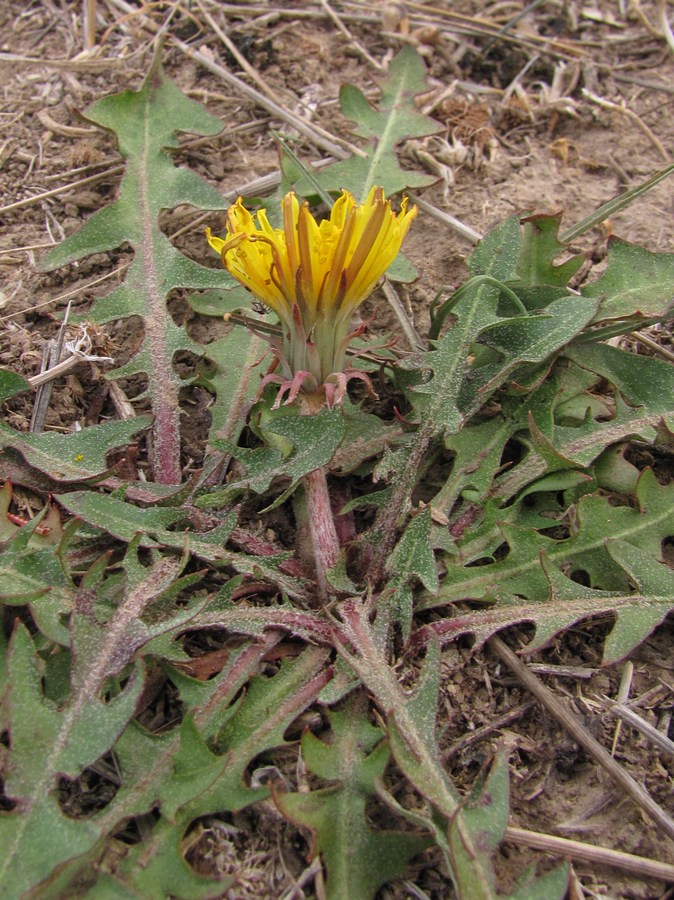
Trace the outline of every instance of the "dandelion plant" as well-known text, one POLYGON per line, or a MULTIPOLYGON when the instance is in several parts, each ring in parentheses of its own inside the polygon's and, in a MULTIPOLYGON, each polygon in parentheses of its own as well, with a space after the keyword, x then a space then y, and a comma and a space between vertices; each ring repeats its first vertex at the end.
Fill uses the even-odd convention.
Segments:
MULTIPOLYGON (((366 298, 377 307, 382 276, 399 272, 401 247, 422 216, 404 192, 428 184, 428 176, 399 165, 400 142, 436 133, 438 124, 417 110, 414 97, 424 88, 424 63, 410 46, 393 59, 376 108, 354 87, 341 90, 342 109, 362 144, 358 154, 311 173, 300 165, 276 201, 242 197, 228 205, 215 188, 168 158, 179 130, 214 136, 223 124, 177 88, 155 62, 142 86, 95 102, 88 118, 117 135, 127 168, 117 197, 48 254, 42 268, 53 269, 129 242, 135 256, 124 283, 87 312, 98 325, 136 316, 144 327, 138 347, 108 378, 145 377, 151 418, 89 426, 70 435, 24 435, 7 425, 0 427, 0 537, 2 736, 0 744, 0 888, 4 897, 235 897, 239 874, 191 864, 205 829, 254 829, 255 816, 274 815, 292 831, 328 900, 372 900, 381 888, 433 866, 448 896, 476 900, 500 897, 562 899, 569 879, 566 864, 540 874, 529 868, 508 895, 499 890, 497 850, 508 834, 509 764, 501 748, 458 784, 444 760, 438 709, 453 666, 445 647, 468 635, 479 648, 505 627, 531 626, 528 653, 594 616, 613 617, 603 652, 606 665, 627 656, 674 609, 671 568, 662 549, 672 537, 672 491, 648 463, 671 448, 674 414, 673 366, 605 343, 605 338, 667 319, 671 310, 674 258, 612 239, 605 270, 576 282, 583 260, 559 233, 560 215, 538 212, 512 216, 489 231, 468 258, 466 282, 428 299, 425 336, 408 352, 374 322, 353 321, 366 298), (210 392, 212 429, 196 470, 182 466, 180 386, 193 383, 210 392), (160 211, 186 203, 212 216, 199 262, 187 258, 159 228, 160 211), (201 343, 170 315, 168 301, 175 288, 187 290, 193 310, 228 323, 226 336, 201 343), (150 428, 150 440, 133 448, 149 460, 146 480, 125 478, 111 454, 150 428), (36 516, 15 504, 11 478, 45 502, 36 516), (181 350, 197 359, 187 376, 174 366, 181 350), (627 449, 636 442, 651 455, 628 459, 627 449)), ((20 376, 3 370, 0 391, 10 401, 30 388, 20 376)))

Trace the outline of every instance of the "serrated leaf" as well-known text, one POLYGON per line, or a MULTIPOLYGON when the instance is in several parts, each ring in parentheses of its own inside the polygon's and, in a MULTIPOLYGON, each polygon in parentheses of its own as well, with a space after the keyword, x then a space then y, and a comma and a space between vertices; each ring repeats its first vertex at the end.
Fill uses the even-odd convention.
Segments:
POLYGON ((225 439, 236 443, 246 422, 246 410, 255 398, 259 384, 256 367, 267 348, 263 340, 246 329, 235 327, 226 337, 207 345, 204 351, 206 356, 217 366, 216 372, 204 380, 208 387, 213 390, 216 399, 211 409, 211 425, 209 431, 209 444, 218 439, 225 439))
POLYGON ((460 600, 478 600, 516 606, 524 599, 530 602, 542 602, 548 598, 548 580, 540 562, 543 553, 555 567, 585 572, 593 588, 604 590, 624 590, 628 583, 624 572, 617 568, 606 550, 606 539, 623 540, 648 552, 654 560, 659 560, 661 543, 673 533, 671 511, 674 500, 674 485, 659 485, 651 470, 644 470, 637 486, 638 508, 614 505, 608 498, 595 495, 583 496, 574 511, 574 533, 565 540, 556 540, 534 530, 503 524, 500 530, 510 550, 505 558, 481 566, 464 566, 448 560, 447 571, 436 594, 421 598, 418 608, 425 609, 460 600))
POLYGON ((267 795, 267 788, 253 788, 246 783, 245 772, 252 759, 264 751, 285 744, 284 734, 289 724, 313 701, 330 678, 330 670, 325 666, 328 650, 315 647, 306 649, 295 661, 283 665, 279 673, 272 677, 259 676, 252 679, 246 694, 233 710, 212 710, 210 714, 219 717, 221 724, 215 742, 221 749, 220 753, 213 752, 190 717, 182 724, 180 749, 175 756, 175 776, 160 792, 166 816, 172 818, 184 807, 183 814, 193 816, 238 809, 267 795))
MULTIPOLYGON (((194 311, 202 315, 222 318, 226 315, 243 309, 249 312, 250 294, 242 285, 236 283, 229 289, 213 289, 198 293, 190 294, 186 299, 194 311)), ((238 327, 232 331, 239 331, 238 327)))
POLYGON ((366 621, 365 609, 362 604, 348 599, 342 604, 341 615, 344 621, 343 633, 335 634, 341 655, 359 676, 386 716, 390 745, 396 762, 406 776, 447 822, 452 821, 455 825, 445 839, 442 828, 436 828, 434 816, 415 815, 413 819, 417 825, 423 822, 434 834, 443 851, 450 874, 460 897, 462 890, 477 900, 493 899, 493 876, 488 856, 480 851, 462 815, 460 797, 440 762, 436 736, 436 715, 439 678, 439 644, 433 640, 429 642, 417 691, 412 698, 405 696, 399 683, 366 621))
MULTIPOLYGON (((0 449, 4 455, 9 449, 18 451, 29 464, 59 484, 88 482, 100 478, 109 470, 106 464, 106 455, 112 450, 126 445, 138 434, 149 426, 150 420, 147 416, 92 426, 66 434, 52 433, 26 434, 17 432, 0 422, 0 449)), ((3 459, 0 455, 0 468, 3 459)))
POLYGON ((83 227, 47 255, 42 270, 54 269, 96 252, 112 250, 129 241, 135 253, 124 283, 107 296, 96 300, 87 316, 100 324, 135 315, 143 318, 144 332, 143 344, 127 364, 108 374, 112 378, 146 373, 153 412, 153 469, 156 482, 172 484, 181 483, 178 397, 181 380, 173 366, 173 356, 180 350, 200 354, 202 348, 189 338, 184 328, 176 325, 166 306, 167 293, 176 288, 206 289, 231 285, 232 279, 224 271, 205 268, 181 255, 158 227, 159 212, 186 203, 201 209, 223 209, 227 205, 217 192, 192 171, 174 166, 166 149, 177 147, 176 132, 181 131, 213 136, 221 130, 222 123, 185 95, 163 74, 158 56, 139 91, 126 90, 99 100, 87 110, 88 120, 115 133, 126 166, 117 201, 94 214, 83 227))
POLYGON ((274 606, 254 607, 246 607, 231 602, 216 610, 209 608, 199 615, 198 620, 193 623, 194 627, 221 627, 237 634, 243 634, 253 637, 262 637, 269 629, 279 629, 311 643, 330 644, 334 628, 317 614, 307 610, 298 609, 290 603, 280 603, 274 606))
POLYGON ((380 417, 364 412, 360 407, 345 401, 342 406, 345 422, 345 435, 340 445, 336 450, 330 462, 330 470, 345 474, 353 472, 367 460, 380 455, 386 447, 402 434, 399 426, 383 422, 380 417))
POLYGON ((445 643, 465 634, 472 634, 475 640, 474 648, 478 649, 491 637, 501 629, 526 622, 534 624, 536 630, 533 638, 526 648, 528 654, 545 647, 555 636, 579 622, 600 615, 616 615, 616 621, 605 641, 602 664, 607 665, 619 661, 645 640, 652 631, 674 608, 674 575, 671 569, 639 548, 625 542, 607 540, 606 548, 611 560, 620 567, 636 589, 627 591, 604 591, 590 588, 573 581, 557 569, 545 555, 541 559, 541 566, 550 586, 547 601, 536 603, 516 602, 489 609, 464 613, 423 627, 411 638, 414 646, 425 643, 431 633, 445 643))
POLYGON ((617 319, 630 319, 630 324, 625 330, 640 327, 639 321, 661 319, 667 315, 673 305, 672 286, 674 282, 674 253, 654 253, 611 236, 608 247, 608 263, 605 271, 599 279, 584 286, 581 291, 584 296, 597 298, 601 301, 594 323, 603 323, 617 319))
POLYGON ((326 896, 332 900, 369 900, 384 883, 402 876, 408 861, 429 843, 415 834, 389 830, 383 831, 372 828, 366 815, 366 804, 374 793, 373 782, 383 777, 390 755, 383 732, 369 723, 366 708, 360 703, 351 701, 344 710, 328 714, 333 739, 327 742, 306 731, 302 738, 302 751, 308 768, 315 776, 334 784, 305 793, 274 793, 274 799, 282 814, 294 822, 309 828, 314 835, 314 851, 321 854, 327 869, 326 896))
MULTIPOLYGON (((457 320, 444 336, 435 343, 435 349, 423 355, 421 365, 432 370, 432 378, 414 387, 411 394, 416 413, 422 420, 431 423, 435 434, 447 435, 458 432, 463 424, 463 415, 459 408, 459 398, 466 371, 469 352, 472 344, 485 329, 498 323, 501 317, 496 313, 501 291, 492 281, 476 280, 460 289, 460 297, 451 310, 457 320)), ((514 216, 488 234, 478 246, 468 261, 474 275, 486 275, 495 280, 506 281, 514 277, 520 237, 518 221, 514 216)))
POLYGON ((100 669, 91 672, 91 678, 63 710, 57 709, 44 698, 33 643, 22 624, 15 631, 10 652, 9 724, 11 748, 7 769, 6 793, 17 801, 16 812, 0 816, 0 840, 4 849, 0 865, 0 887, 6 896, 17 897, 48 876, 56 866, 89 850, 99 837, 98 829, 91 822, 68 819, 60 810, 55 794, 57 775, 64 774, 74 777, 109 749, 134 713, 144 681, 137 670, 120 694, 105 704, 97 697, 101 687, 100 669))
POLYGON ((159 556, 149 565, 143 565, 137 557, 140 539, 138 534, 127 549, 123 565, 125 579, 120 591, 124 597, 107 624, 99 622, 95 600, 103 594, 106 558, 98 562, 84 576, 79 587, 76 600, 76 612, 71 625, 74 668, 72 677, 73 691, 86 689, 79 679, 90 679, 92 670, 98 672, 101 678, 113 676, 130 660, 135 652, 158 636, 181 627, 191 620, 207 602, 207 598, 197 598, 176 608, 171 602, 177 594, 201 580, 201 572, 180 577, 188 557, 159 556), (152 605, 154 613, 147 619, 144 614, 152 605), (106 652, 100 651, 101 642, 106 644, 106 652))
POLYGON ((228 550, 225 545, 235 524, 235 515, 231 515, 220 525, 208 532, 191 532, 185 546, 185 532, 178 530, 168 530, 186 516, 184 511, 168 507, 151 507, 142 509, 111 496, 84 491, 61 495, 58 500, 65 509, 92 525, 123 541, 130 542, 139 532, 141 545, 147 547, 166 547, 181 551, 186 545, 187 551, 198 558, 214 565, 231 565, 239 572, 270 578, 281 590, 298 599, 305 597, 305 585, 300 579, 289 577, 279 570, 279 564, 288 558, 287 554, 274 557, 253 556, 228 550))
POLYGON ((522 229, 522 242, 517 265, 517 281, 511 285, 517 290, 518 295, 527 308, 540 308, 548 304, 537 299, 555 296, 554 288, 566 293, 565 288, 582 264, 584 256, 577 255, 560 264, 555 264, 555 260, 563 253, 567 252, 567 245, 559 240, 558 235, 562 213, 552 215, 533 215, 521 219, 522 229))
POLYGON ((572 340, 584 326, 590 322, 596 310, 596 303, 595 299, 566 295, 548 303, 541 315, 531 315, 527 317, 510 319, 495 324, 484 329, 481 335, 482 342, 495 349, 507 357, 516 359, 518 365, 525 363, 537 363, 549 357, 572 340))
POLYGON ((427 590, 432 592, 437 590, 438 578, 436 561, 430 544, 431 526, 431 513, 430 508, 426 508, 413 517, 389 559, 388 566, 389 571, 402 575, 407 579, 416 576, 422 583, 427 590))
MULTIPOLYGON (((674 368, 661 360, 640 356, 602 344, 589 345, 566 348, 565 355, 582 370, 595 373, 597 381, 603 377, 617 388, 616 409, 612 419, 606 420, 603 407, 597 409, 598 420, 588 413, 581 423, 573 425, 556 423, 555 405, 568 389, 565 370, 560 370, 529 397, 528 410, 530 414, 531 450, 521 462, 498 480, 497 494, 507 499, 548 471, 589 465, 610 445, 631 437, 654 441, 661 422, 674 427, 674 368)), ((516 415, 528 412, 521 404, 512 404, 516 415)), ((589 399, 586 403, 586 412, 591 409, 589 399)), ((559 415, 565 415, 563 406, 559 415)))
POLYGON ((168 821, 162 817, 142 843, 129 847, 125 847, 123 860, 115 866, 114 876, 105 876, 96 883, 96 898, 108 896, 112 900, 122 900, 127 897, 139 900, 164 900, 171 895, 184 900, 215 900, 230 890, 235 883, 235 875, 224 875, 219 878, 208 878, 195 871, 185 859, 183 845, 190 820, 168 821))
POLYGON ((433 182, 435 177, 401 169, 394 152, 398 143, 409 138, 426 136, 441 130, 437 122, 417 112, 413 97, 426 89, 425 66, 417 52, 408 44, 392 60, 388 74, 382 82, 382 95, 377 108, 373 108, 360 90, 352 85, 344 85, 340 91, 340 102, 344 115, 356 124, 356 134, 368 140, 370 148, 367 157, 353 156, 325 168, 316 176, 325 189, 335 192, 345 188, 358 195, 363 203, 373 185, 381 186, 389 197, 408 188, 425 186, 433 182))
POLYGON ((464 426, 457 434, 447 435, 445 439, 445 447, 452 455, 452 466, 449 476, 441 489, 431 501, 432 509, 443 513, 452 509, 457 499, 464 491, 469 490, 475 493, 480 501, 485 500, 497 474, 505 445, 516 429, 516 425, 505 417, 496 416, 489 420, 464 426))
POLYGON ((282 436, 290 449, 287 453, 270 446, 252 450, 238 447, 229 441, 214 441, 214 447, 230 453, 246 467, 246 478, 227 486, 226 496, 246 488, 262 493, 268 489, 273 479, 280 476, 291 478, 291 486, 282 495, 284 499, 304 475, 328 464, 344 437, 346 429, 343 411, 336 407, 332 409, 323 409, 316 414, 304 416, 298 415, 296 410, 289 408, 272 411, 265 416, 264 431, 265 436, 282 436))
POLYGON ((36 547, 31 539, 35 528, 39 523, 39 518, 20 529, 11 540, 3 543, 0 555, 0 601, 8 606, 30 604, 32 613, 43 634, 58 643, 65 644, 69 642, 68 630, 64 622, 72 611, 75 595, 74 585, 63 565, 60 555, 54 547, 36 547))
MULTIPOLYGON (((170 793, 174 778, 181 779, 175 769, 174 761, 181 745, 181 730, 177 727, 163 734, 151 734, 132 722, 120 737, 114 748, 118 768, 121 775, 121 783, 113 803, 97 814, 95 820, 103 832, 112 833, 121 819, 143 814, 157 807, 159 794, 163 790, 170 793)), ((192 727, 196 726, 201 734, 209 739, 215 735, 232 702, 251 676, 259 671, 262 658, 278 639, 267 635, 263 640, 243 645, 241 649, 233 651, 220 674, 209 681, 198 681, 174 669, 169 674, 190 712, 192 727)))

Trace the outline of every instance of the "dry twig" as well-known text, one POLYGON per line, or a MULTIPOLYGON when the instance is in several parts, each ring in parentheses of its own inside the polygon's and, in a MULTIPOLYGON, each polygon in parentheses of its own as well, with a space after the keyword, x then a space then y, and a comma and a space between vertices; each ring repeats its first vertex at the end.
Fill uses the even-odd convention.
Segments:
POLYGON ((665 735, 660 732, 644 719, 623 703, 614 701, 607 697, 599 696, 598 700, 610 714, 626 722, 636 729, 651 741, 661 750, 669 754, 674 758, 674 743, 665 735))
POLYGON ((667 835, 674 840, 674 822, 670 817, 634 779, 617 763, 606 749, 584 728, 575 715, 564 706, 555 696, 529 669, 509 647, 499 637, 493 637, 488 642, 491 649, 515 674, 518 678, 546 709, 593 758, 667 835))
POLYGON ((668 882, 674 882, 674 865, 606 848, 593 846, 582 842, 530 831, 514 826, 507 826, 504 840, 515 844, 545 851, 556 855, 590 862, 596 864, 612 866, 625 870, 638 877, 656 878, 668 882))

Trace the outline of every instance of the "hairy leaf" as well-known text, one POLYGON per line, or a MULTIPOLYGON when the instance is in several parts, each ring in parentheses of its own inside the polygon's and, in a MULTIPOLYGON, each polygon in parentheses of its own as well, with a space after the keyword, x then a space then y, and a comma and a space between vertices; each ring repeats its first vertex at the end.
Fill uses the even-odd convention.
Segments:
POLYGON ((646 469, 639 480, 636 496, 638 507, 616 505, 607 498, 593 494, 581 498, 573 514, 573 534, 564 540, 556 540, 535 530, 503 524, 500 530, 509 550, 504 558, 479 566, 465 566, 448 559, 447 571, 436 594, 421 599, 420 608, 425 609, 460 600, 478 600, 503 604, 517 604, 524 598, 529 601, 540 602, 548 598, 548 580, 540 561, 542 553, 557 567, 585 573, 592 587, 601 590, 624 590, 629 584, 624 572, 616 567, 606 548, 607 539, 627 541, 649 553, 654 562, 660 559, 662 542, 674 533, 671 511, 674 500, 674 485, 660 486, 651 471, 646 469))
POLYGON ((163 900, 170 896, 180 897, 180 900, 215 900, 231 889, 236 880, 234 875, 226 875, 218 879, 202 876, 190 866, 184 856, 189 819, 183 818, 175 822, 162 818, 154 827, 146 839, 133 847, 123 846, 115 849, 122 858, 115 865, 114 874, 101 877, 96 884, 96 897, 108 897, 112 900, 120 900, 127 897, 131 900, 163 900))
POLYGON ((252 759, 267 750, 284 744, 284 734, 289 724, 312 702, 330 678, 330 670, 325 664, 329 653, 321 648, 307 648, 295 661, 283 665, 279 673, 272 678, 259 676, 251 680, 245 699, 228 709, 214 709, 211 713, 220 723, 215 741, 221 752, 213 752, 196 726, 193 715, 187 718, 181 728, 181 746, 174 759, 176 776, 161 789, 162 808, 170 819, 184 806, 186 814, 193 816, 239 809, 267 795, 267 787, 249 787, 244 775, 252 759))
POLYGON ((217 135, 223 124, 190 99, 163 75, 158 56, 139 91, 126 90, 97 101, 87 111, 88 120, 115 133, 127 165, 117 200, 94 214, 83 227, 47 255, 42 269, 54 269, 94 253, 113 250, 128 241, 135 253, 124 283, 107 296, 97 300, 88 315, 99 323, 132 316, 142 316, 145 331, 142 346, 127 364, 108 375, 114 378, 146 373, 153 412, 153 469, 156 482, 176 484, 181 482, 178 395, 181 381, 172 364, 178 350, 201 354, 202 350, 172 318, 166 306, 167 293, 176 288, 198 288, 223 287, 233 282, 223 270, 204 268, 180 254, 158 227, 159 211, 186 203, 201 209, 223 209, 226 205, 218 193, 194 173, 174 166, 166 149, 177 147, 176 132, 217 135))
POLYGON ((545 603, 516 602, 457 615, 420 628, 413 636, 413 645, 425 643, 431 633, 445 642, 464 634, 474 635, 476 649, 502 628, 525 622, 532 622, 536 628, 535 636, 526 649, 527 654, 540 649, 562 631, 583 620, 601 615, 614 615, 616 620, 613 628, 605 641, 603 664, 611 664, 625 657, 651 633, 674 608, 674 574, 670 568, 637 547, 623 541, 608 540, 606 546, 610 558, 622 571, 635 588, 624 592, 596 590, 579 584, 562 574, 544 554, 541 558, 541 567, 548 581, 548 596, 545 603))
MULTIPOLYGON (((106 463, 106 454, 112 450, 125 445, 136 435, 148 427, 150 421, 146 416, 133 419, 88 427, 81 430, 65 434, 54 432, 31 434, 19 433, 0 422, 0 471, 3 466, 3 459, 12 451, 18 451, 30 466, 45 474, 58 485, 88 482, 102 478, 109 469, 106 463)), ((31 486, 34 480, 29 473, 21 479, 31 486)))
POLYGON ((11 538, 0 545, 0 601, 8 606, 30 605, 33 616, 42 633, 54 641, 63 644, 69 644, 68 629, 66 623, 74 604, 75 590, 58 548, 41 545, 35 541, 35 533, 44 519, 45 510, 40 515, 17 531, 11 538))
POLYGON ((274 793, 274 799, 281 812, 293 822, 308 827, 314 835, 314 849, 321 854, 327 869, 327 897, 331 900, 366 900, 373 897, 379 887, 394 878, 401 877, 410 858, 424 848, 428 842, 415 834, 389 830, 383 831, 372 828, 366 815, 366 803, 374 795, 374 781, 383 778, 390 754, 383 732, 369 723, 367 709, 360 703, 350 701, 344 710, 330 713, 331 739, 327 742, 306 731, 302 738, 302 750, 307 767, 316 776, 334 784, 305 793, 274 793))
POLYGON ((674 253, 652 253, 640 247, 630 244, 612 236, 609 241, 607 268, 600 278, 582 288, 583 296, 600 298, 600 305, 594 323, 605 323, 612 320, 628 320, 624 331, 640 327, 645 321, 665 318, 672 308, 672 285, 674 281, 674 253))
POLYGON ((553 215, 534 215, 522 218, 522 244, 517 265, 517 270, 520 284, 532 287, 543 285, 565 287, 584 261, 582 255, 578 255, 563 263, 554 264, 561 253, 567 252, 567 244, 559 240, 558 234, 562 213, 553 215))
POLYGON ((198 504, 201 508, 218 503, 247 487, 260 494, 268 490, 273 479, 280 476, 291 478, 291 485, 282 493, 282 499, 287 498, 302 476, 329 463, 345 435, 344 411, 337 407, 332 409, 324 409, 312 416, 300 416, 294 408, 285 408, 265 414, 264 425, 259 427, 269 445, 258 449, 239 448, 229 441, 214 441, 213 445, 218 449, 229 452, 246 467, 246 476, 238 482, 233 482, 222 492, 218 491, 201 499, 198 504))
POLYGON ((24 626, 17 626, 9 654, 9 720, 11 747, 6 776, 6 794, 18 804, 14 812, 0 817, 0 841, 4 849, 0 865, 0 887, 7 896, 19 896, 48 876, 56 866, 89 850, 99 838, 98 828, 88 821, 68 819, 60 809, 56 796, 57 777, 62 774, 74 777, 109 749, 134 713, 143 682, 137 671, 122 692, 106 703, 98 699, 104 670, 97 666, 88 680, 79 678, 82 686, 63 710, 57 709, 43 696, 39 668, 31 639, 24 626))
POLYGON ((218 439, 228 440, 236 443, 245 423, 245 412, 254 399, 258 389, 259 380, 257 376, 256 367, 266 348, 264 340, 254 335, 245 328, 235 326, 227 336, 206 346, 204 352, 216 365, 215 373, 200 380, 215 393, 217 399, 211 408, 212 419, 209 434, 209 444, 218 439))
POLYGON ((439 648, 437 641, 429 646, 416 693, 412 698, 406 696, 373 635, 361 604, 348 600, 343 605, 344 633, 336 635, 340 652, 360 678, 386 716, 391 750, 398 766, 436 811, 454 824, 445 839, 435 827, 433 817, 415 815, 413 821, 426 827, 433 832, 441 848, 458 895, 489 900, 495 896, 493 888, 494 882, 489 855, 482 849, 483 835, 472 833, 461 809, 461 799, 442 766, 436 738, 436 712, 439 683, 439 648))
MULTIPOLYGON (((382 95, 377 109, 373 109, 363 93, 353 85, 342 86, 340 93, 340 102, 344 116, 356 123, 356 134, 369 142, 369 151, 365 158, 355 155, 331 165, 317 175, 318 182, 327 190, 336 191, 346 188, 359 195, 360 203, 364 200, 372 186, 382 186, 388 196, 399 193, 406 188, 421 187, 433 182, 436 178, 400 168, 394 149, 402 140, 436 133, 441 128, 435 121, 419 113, 414 102, 414 96, 426 90, 425 67, 421 58, 411 46, 405 46, 392 61, 388 74, 382 83, 382 95)), ((307 186, 307 193, 314 192, 307 186)))
POLYGON ((425 509, 413 517, 404 534, 389 559, 389 567, 391 571, 408 577, 416 576, 424 585, 431 592, 437 589, 438 579, 435 559, 431 550, 430 541, 431 520, 430 509, 425 509))
POLYGON ((23 391, 30 390, 30 385, 24 378, 17 373, 4 369, 0 369, 0 403, 23 391))
POLYGON ((552 377, 530 396, 526 407, 517 400, 510 404, 508 410, 512 417, 527 416, 531 437, 522 439, 529 445, 529 452, 522 461, 499 479, 494 493, 507 499, 548 471, 589 466, 609 445, 633 437, 653 442, 661 422, 674 428, 674 370, 671 365, 657 359, 640 356, 602 344, 567 348, 565 356, 582 370, 596 374, 589 384, 604 378, 616 387, 617 393, 613 418, 606 420, 606 407, 594 405, 592 394, 578 394, 568 380, 569 374, 564 368, 556 369, 552 377), (560 406, 558 414, 556 408, 560 399, 565 400, 571 390, 576 398, 578 423, 565 424, 569 408, 560 406))
MULTIPOLYGON (((165 547, 182 550, 185 545, 185 531, 168 529, 172 526, 182 521, 186 514, 183 510, 161 507, 140 508, 111 496, 82 491, 65 494, 59 497, 59 501, 68 511, 119 539, 128 542, 138 533, 142 533, 141 544, 148 547, 165 547)), ((231 565, 241 573, 269 577, 282 589, 292 596, 299 598, 305 596, 305 587, 300 579, 288 577, 279 569, 279 563, 288 559, 288 554, 273 557, 251 556, 226 549, 225 545, 235 523, 235 516, 229 516, 222 524, 207 532, 191 532, 186 545, 189 552, 200 559, 215 565, 231 565)))

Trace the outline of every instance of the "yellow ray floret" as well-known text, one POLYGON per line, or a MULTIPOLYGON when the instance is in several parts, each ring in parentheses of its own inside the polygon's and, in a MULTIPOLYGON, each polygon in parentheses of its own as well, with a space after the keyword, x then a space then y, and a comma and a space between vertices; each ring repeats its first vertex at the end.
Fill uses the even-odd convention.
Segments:
POLYGON ((229 208, 227 216, 227 238, 221 239, 206 231, 209 245, 220 254, 224 265, 233 276, 286 322, 292 322, 294 305, 298 307, 307 333, 320 318, 344 321, 373 290, 377 282, 396 257, 417 211, 403 199, 400 212, 395 214, 381 187, 373 187, 364 203, 359 205, 348 191, 343 191, 333 207, 329 218, 317 223, 305 202, 300 204, 294 193, 288 193, 282 202, 283 228, 273 228, 263 208, 254 217, 244 208, 241 197, 229 208))

